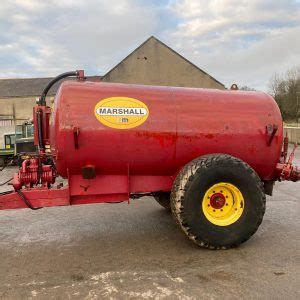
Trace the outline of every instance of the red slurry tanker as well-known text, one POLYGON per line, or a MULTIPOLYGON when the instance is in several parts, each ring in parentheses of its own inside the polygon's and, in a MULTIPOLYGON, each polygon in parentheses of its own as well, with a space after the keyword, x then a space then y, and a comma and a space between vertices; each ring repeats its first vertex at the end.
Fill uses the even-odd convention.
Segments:
POLYGON ((265 194, 271 195, 274 183, 278 180, 299 181, 300 171, 292 165, 293 155, 287 157, 288 139, 283 137, 283 123, 279 109, 273 98, 264 93, 254 92, 210 90, 204 89, 149 86, 87 82, 82 71, 63 73, 48 84, 34 109, 33 116, 35 132, 35 142, 39 149, 38 153, 30 153, 12 180, 14 191, 0 194, 0 209, 30 208, 35 209, 43 207, 95 203, 118 202, 152 194, 160 204, 171 210, 177 222, 186 235, 200 246, 215 249, 233 247, 245 241, 256 231, 262 220, 265 210, 265 194), (46 95, 52 85, 59 80, 73 75, 77 80, 63 82, 58 90, 52 109, 46 103, 46 95), (68 179, 68 186, 54 183, 58 176, 68 179))

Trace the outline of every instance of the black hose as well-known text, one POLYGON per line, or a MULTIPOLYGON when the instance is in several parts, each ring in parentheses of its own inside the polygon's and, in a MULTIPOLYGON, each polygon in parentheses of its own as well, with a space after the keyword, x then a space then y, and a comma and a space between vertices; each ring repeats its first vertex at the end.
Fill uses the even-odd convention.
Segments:
POLYGON ((1 168, 0 171, 2 171, 6 168, 8 164, 4 164, 1 168))
POLYGON ((2 183, 0 183, 0 186, 2 186, 6 184, 12 180, 13 180, 13 177, 8 180, 2 183))
POLYGON ((14 159, 18 156, 14 156, 10 161, 5 164, 4 164, 2 168, 0 168, 0 171, 3 171, 6 167, 11 165, 12 163, 13 165, 14 159))
POLYGON ((46 98, 47 94, 52 86, 57 82, 62 79, 67 77, 78 76, 79 74, 79 72, 77 71, 73 71, 69 72, 63 73, 59 75, 50 81, 44 89, 41 96, 39 100, 39 105, 44 106, 46 106, 46 98))
POLYGON ((43 131, 42 116, 42 112, 41 110, 37 110, 37 123, 38 131, 37 129, 38 137, 38 142, 39 150, 44 150, 43 137, 43 131))
POLYGON ((26 205, 26 206, 32 210, 37 210, 43 208, 41 207, 33 207, 26 197, 25 196, 21 191, 22 190, 16 190, 16 191, 20 197, 26 205))
MULTIPOLYGON (((73 71, 69 72, 66 72, 59 75, 50 81, 44 89, 39 100, 38 104, 41 106, 46 106, 46 98, 47 94, 53 85, 57 82, 64 78, 69 77, 75 76, 77 77, 81 76, 81 72, 79 71, 73 71)), ((42 118, 42 111, 38 109, 37 114, 37 127, 39 150, 43 151, 44 149, 43 133, 42 118)))
POLYGON ((13 193, 15 191, 12 190, 10 191, 1 192, 0 195, 1 196, 13 193))

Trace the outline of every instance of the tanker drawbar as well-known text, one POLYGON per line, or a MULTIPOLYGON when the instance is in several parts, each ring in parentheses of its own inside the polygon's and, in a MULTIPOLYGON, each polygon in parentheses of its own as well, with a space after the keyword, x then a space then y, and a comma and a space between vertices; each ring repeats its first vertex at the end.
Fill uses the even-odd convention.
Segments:
POLYGON ((281 114, 275 101, 271 96, 257 92, 227 91, 187 88, 132 85, 87 81, 82 70, 62 74, 49 82, 33 110, 34 141, 39 151, 21 155, 26 158, 10 183, 15 190, 0 194, 0 210, 23 208, 38 209, 44 207, 96 203, 115 203, 150 195, 165 208, 171 211, 176 221, 187 237, 199 246, 212 249, 224 249, 236 246, 250 238, 261 224, 265 210, 266 194, 272 194, 273 182, 283 180, 300 181, 300 171, 293 163, 295 148, 288 157, 288 139, 283 137, 283 124, 281 114), (47 94, 53 84, 66 77, 75 77, 75 80, 63 81, 57 93, 52 107, 46 105, 47 94), (59 176, 67 180, 66 186, 56 181, 59 176))

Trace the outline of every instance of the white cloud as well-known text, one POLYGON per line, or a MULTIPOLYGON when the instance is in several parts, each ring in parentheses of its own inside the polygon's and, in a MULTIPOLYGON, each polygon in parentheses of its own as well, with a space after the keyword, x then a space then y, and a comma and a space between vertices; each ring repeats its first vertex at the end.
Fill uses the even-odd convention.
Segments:
POLYGON ((300 64, 300 2, 291 0, 266 1, 256 0, 209 0, 121 0, 117 1, 105 0, 50 0, 46 1, 34 0, 1 0, 0 17, 0 53, 1 77, 44 76, 52 76, 64 71, 83 67, 90 74, 103 74, 116 64, 137 46, 152 34, 156 35, 177 51, 219 80, 229 86, 233 82, 261 89, 266 89, 268 81, 274 72, 284 72, 287 68, 300 64))
POLYGON ((272 74, 300 63, 300 5, 294 1, 261 1, 257 0, 247 1, 226 0, 222 1, 186 0, 182 1, 176 1, 170 4, 170 10, 181 20, 174 30, 169 30, 165 37, 169 39, 174 47, 198 65, 229 86, 234 82, 244 85, 249 85, 259 89, 266 90, 268 81, 272 74))
POLYGON ((5 29, 0 32, 0 56, 2 68, 1 77, 54 75, 65 70, 77 68, 85 68, 91 72, 103 74, 123 57, 126 52, 152 34, 158 23, 156 15, 152 9, 147 9, 147 4, 139 5, 138 1, 130 0, 111 1, 107 0, 89 0, 85 1, 65 0, 55 1, 23 0, 13 1, 1 0, 0 27, 5 29))

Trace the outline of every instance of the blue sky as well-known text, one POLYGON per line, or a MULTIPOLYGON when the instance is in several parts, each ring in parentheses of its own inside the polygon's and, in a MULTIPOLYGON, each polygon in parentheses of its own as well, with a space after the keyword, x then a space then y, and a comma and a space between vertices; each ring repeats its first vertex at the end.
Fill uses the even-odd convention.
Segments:
POLYGON ((83 68, 88 75, 104 74, 136 47, 150 36, 154 35, 191 61, 229 87, 233 82, 267 91, 269 81, 273 74, 285 72, 289 68, 300 65, 300 2, 295 0, 259 1, 213 0, 209 1, 195 0, 156 0, 152 1, 140 0, 87 0, 83 1, 75 0, 42 1, 38 0, 1 0, 0 13, 0 54, 1 78, 52 76, 68 70, 83 68))

